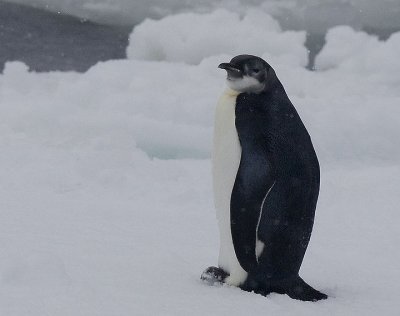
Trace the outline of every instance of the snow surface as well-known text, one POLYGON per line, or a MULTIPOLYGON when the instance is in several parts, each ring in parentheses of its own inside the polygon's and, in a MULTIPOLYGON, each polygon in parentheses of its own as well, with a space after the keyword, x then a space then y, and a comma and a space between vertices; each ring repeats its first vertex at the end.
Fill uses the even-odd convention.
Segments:
MULTIPOLYGON (((0 315, 206 315, 394 315, 398 315, 400 286, 398 215, 400 175, 400 85, 397 32, 385 43, 347 28, 337 28, 329 33, 327 46, 316 60, 322 71, 311 72, 303 68, 304 49, 298 33, 286 48, 278 45, 287 34, 277 29, 270 35, 270 43, 260 55, 268 57, 312 136, 322 167, 322 182, 314 232, 300 273, 309 283, 331 296, 326 302, 304 303, 276 294, 265 297, 241 291, 233 287, 211 287, 199 282, 200 273, 207 267, 217 263, 219 240, 212 198, 210 155, 213 116, 217 99, 224 89, 225 75, 216 65, 233 57, 223 40, 217 50, 212 43, 201 42, 204 60, 190 47, 175 47, 186 51, 174 60, 125 60, 100 63, 85 73, 31 73, 23 63, 9 62, 0 78, 0 239, 2 243, 0 255, 0 315), (280 59, 281 54, 294 55, 287 59, 280 59), (279 53, 273 54, 274 45, 279 46, 279 53), (337 49, 348 45, 346 52, 337 49)), ((174 39, 176 35, 165 30, 156 40, 160 50, 174 56, 173 47, 161 41, 162 35, 174 39)), ((154 22, 145 22, 141 28, 153 32, 154 22)), ((138 34, 137 45, 145 50, 152 46, 142 43, 138 34)), ((180 24, 182 15, 167 22, 180 24)), ((198 18, 212 19, 212 13, 198 18)))

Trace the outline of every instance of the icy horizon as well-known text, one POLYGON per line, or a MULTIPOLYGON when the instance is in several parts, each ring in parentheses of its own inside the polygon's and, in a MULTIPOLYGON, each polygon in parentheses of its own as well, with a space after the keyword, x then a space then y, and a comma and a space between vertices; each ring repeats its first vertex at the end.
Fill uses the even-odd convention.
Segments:
POLYGON ((340 1, 332 0, 254 0, 249 1, 241 0, 231 1, 223 0, 213 1, 209 0, 193 1, 187 1, 169 0, 165 1, 157 0, 143 0, 139 1, 121 0, 72 0, 68 1, 58 0, 53 1, 43 0, 7 0, 7 1, 26 5, 63 14, 71 15, 101 23, 112 24, 135 25, 147 18, 158 19, 173 14, 187 12, 210 12, 218 8, 225 8, 235 12, 243 13, 250 8, 254 8, 270 14, 277 18, 285 28, 294 29, 304 29, 315 32, 323 32, 332 26, 345 24, 357 28, 361 27, 376 30, 400 30, 400 3, 396 0, 383 0, 378 2, 371 0, 344 0, 340 1))

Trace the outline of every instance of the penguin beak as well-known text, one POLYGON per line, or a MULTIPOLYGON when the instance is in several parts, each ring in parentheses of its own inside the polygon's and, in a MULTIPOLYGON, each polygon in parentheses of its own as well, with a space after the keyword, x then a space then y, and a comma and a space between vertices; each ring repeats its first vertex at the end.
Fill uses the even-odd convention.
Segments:
POLYGON ((227 72, 227 79, 230 80, 234 80, 242 78, 243 76, 242 70, 240 69, 236 66, 230 63, 221 63, 218 67, 218 68, 225 69, 227 72))
POLYGON ((241 74, 241 70, 234 65, 230 63, 222 63, 218 66, 218 68, 224 69, 228 71, 228 70, 234 72, 240 72, 241 74))

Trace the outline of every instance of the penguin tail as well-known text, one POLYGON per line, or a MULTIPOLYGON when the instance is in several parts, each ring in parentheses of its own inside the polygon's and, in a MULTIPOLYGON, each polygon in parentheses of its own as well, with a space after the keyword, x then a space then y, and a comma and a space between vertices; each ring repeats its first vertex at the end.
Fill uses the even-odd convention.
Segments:
MULTIPOLYGON (((297 275, 295 278, 276 280, 266 284, 250 277, 240 288, 245 291, 252 292, 266 296, 273 292, 281 294, 287 294, 290 298, 303 301, 310 301, 314 302, 327 299, 327 295, 315 289, 308 284, 297 275)), ((208 285, 221 285, 225 283, 225 279, 230 275, 225 271, 218 267, 210 266, 201 275, 200 279, 208 285)))
POLYGON ((297 278, 296 278, 286 286, 285 287, 285 294, 286 294, 293 299, 295 299, 303 301, 313 301, 313 302, 326 299, 329 297, 327 295, 315 289, 306 283, 303 279, 298 276, 297 278))
POLYGON ((313 302, 326 299, 329 297, 327 295, 315 289, 306 283, 303 279, 298 276, 293 277, 284 279, 272 280, 262 280, 255 278, 251 274, 242 287, 241 285, 242 290, 259 294, 266 296, 271 293, 287 294, 290 298, 303 301, 311 301, 313 302))

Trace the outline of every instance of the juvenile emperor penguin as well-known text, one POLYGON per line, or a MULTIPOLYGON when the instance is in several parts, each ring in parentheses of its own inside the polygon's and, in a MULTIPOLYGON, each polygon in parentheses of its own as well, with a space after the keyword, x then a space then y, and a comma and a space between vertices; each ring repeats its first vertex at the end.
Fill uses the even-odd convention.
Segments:
POLYGON ((235 57, 228 63, 222 63, 218 67, 227 71, 227 84, 229 88, 222 96, 217 106, 215 122, 213 157, 213 181, 214 197, 220 235, 220 247, 218 267, 210 267, 203 272, 201 278, 212 284, 218 282, 240 287, 244 290, 266 295, 272 292, 286 294, 292 298, 305 301, 315 301, 328 298, 327 296, 308 285, 298 274, 308 245, 312 230, 319 191, 320 175, 318 160, 309 135, 298 114, 271 66, 261 58, 250 55, 240 55, 235 57))

